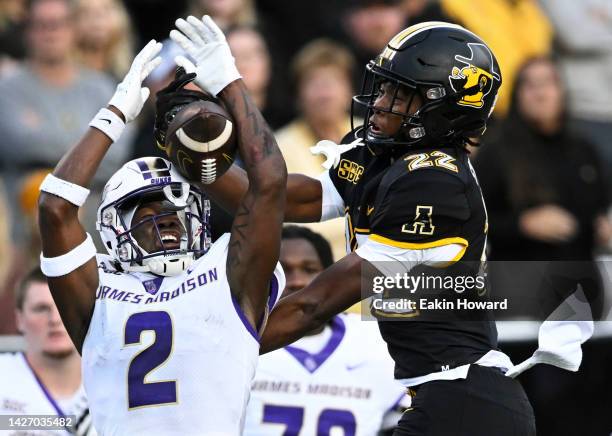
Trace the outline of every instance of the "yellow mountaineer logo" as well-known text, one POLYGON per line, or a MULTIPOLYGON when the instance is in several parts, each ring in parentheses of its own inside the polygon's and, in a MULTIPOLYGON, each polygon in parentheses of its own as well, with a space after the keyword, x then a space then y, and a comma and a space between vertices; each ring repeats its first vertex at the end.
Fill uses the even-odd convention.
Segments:
POLYGON ((451 88, 456 92, 461 92, 468 89, 472 89, 460 98, 457 103, 462 106, 470 106, 476 108, 482 108, 484 105, 484 97, 489 94, 493 86, 493 80, 501 81, 500 76, 493 68, 493 58, 491 53, 486 45, 477 43, 467 43, 471 53, 470 59, 459 55, 455 55, 455 60, 461 62, 464 66, 454 66, 449 77, 451 88))

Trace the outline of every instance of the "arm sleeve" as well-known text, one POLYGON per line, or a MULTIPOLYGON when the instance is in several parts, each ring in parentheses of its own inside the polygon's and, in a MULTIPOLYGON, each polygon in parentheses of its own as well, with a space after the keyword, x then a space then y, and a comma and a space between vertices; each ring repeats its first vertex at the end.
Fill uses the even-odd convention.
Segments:
POLYGON ((319 175, 318 179, 322 186, 322 200, 321 221, 326 221, 335 218, 344 216, 344 209, 345 207, 344 202, 330 176, 329 170, 319 175))

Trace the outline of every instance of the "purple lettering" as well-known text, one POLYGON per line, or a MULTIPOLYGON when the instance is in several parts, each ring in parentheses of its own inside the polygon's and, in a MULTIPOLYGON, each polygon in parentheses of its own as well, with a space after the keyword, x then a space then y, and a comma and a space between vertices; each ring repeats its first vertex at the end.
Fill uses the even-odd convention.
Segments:
POLYGON ((108 293, 111 289, 109 286, 103 286, 103 289, 101 295, 101 299, 107 298, 106 297, 108 293))
POLYGON ((187 292, 189 292, 196 288, 195 280, 192 278, 190 279, 188 279, 187 282, 186 281, 188 287, 187 292))
POLYGON ((118 289, 114 289, 109 293, 108 298, 108 299, 119 300, 122 298, 125 293, 124 291, 119 291, 118 289))
POLYGON ((209 277, 210 281, 217 280, 218 280, 217 273, 217 272, 216 268, 211 269, 213 270, 209 270, 209 277))
POLYGON ((198 275, 197 279, 198 281, 198 285, 201 286, 202 286, 208 283, 206 282, 208 281, 206 276, 205 273, 203 274, 198 275))

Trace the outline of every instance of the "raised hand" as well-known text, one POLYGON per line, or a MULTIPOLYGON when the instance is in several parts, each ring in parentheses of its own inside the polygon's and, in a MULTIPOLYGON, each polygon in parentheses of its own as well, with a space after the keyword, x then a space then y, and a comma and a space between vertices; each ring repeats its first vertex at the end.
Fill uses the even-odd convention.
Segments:
POLYGON ((128 72, 121 83, 118 84, 115 93, 108 104, 117 108, 124 116, 126 123, 132 121, 137 117, 150 94, 150 90, 146 87, 142 87, 142 83, 151 72, 155 68, 161 63, 161 57, 157 56, 160 52, 163 44, 152 39, 138 54, 134 59, 128 72))
MULTIPOLYGON (((235 62, 224 34, 209 16, 205 15, 201 20, 190 15, 187 19, 177 19, 175 23, 178 29, 173 29, 170 33, 170 38, 185 50, 196 62, 195 69, 197 75, 195 82, 200 88, 216 97, 226 86, 241 77, 236 67, 235 62)), ((190 62, 185 63, 186 59, 179 57, 174 60, 189 72, 193 67, 190 62)))

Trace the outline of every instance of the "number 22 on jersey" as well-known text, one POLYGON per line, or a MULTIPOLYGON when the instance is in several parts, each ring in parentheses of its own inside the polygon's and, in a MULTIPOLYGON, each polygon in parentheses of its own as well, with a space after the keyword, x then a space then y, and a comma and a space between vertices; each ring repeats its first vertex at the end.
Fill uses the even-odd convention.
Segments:
POLYGON ((173 346, 173 326, 171 316, 165 311, 136 312, 130 316, 125 324, 124 339, 125 346, 132 346, 141 344, 143 331, 151 331, 154 335, 154 340, 152 344, 135 355, 128 366, 127 379, 128 409, 132 409, 149 406, 155 406, 173 404, 177 403, 177 380, 169 380, 149 382, 145 380, 150 373, 164 364, 170 356, 173 346))
POLYGON ((427 153, 422 153, 410 155, 403 159, 408 162, 408 170, 413 171, 422 168, 437 167, 446 169, 456 173, 458 172, 458 167, 453 162, 457 159, 443 152, 438 150, 427 153))

